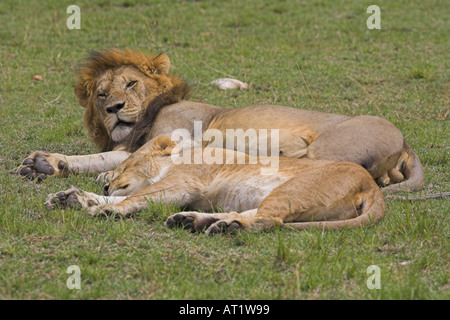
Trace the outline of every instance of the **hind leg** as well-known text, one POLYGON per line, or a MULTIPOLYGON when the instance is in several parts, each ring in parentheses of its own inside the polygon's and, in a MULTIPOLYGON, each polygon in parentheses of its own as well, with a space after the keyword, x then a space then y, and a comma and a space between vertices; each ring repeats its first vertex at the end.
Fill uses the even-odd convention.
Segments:
MULTIPOLYGON (((321 177, 312 180, 307 174, 306 177, 296 177, 286 182, 272 191, 261 203, 258 208, 240 213, 235 212, 214 214, 195 212, 180 212, 168 218, 166 224, 169 228, 182 227, 193 232, 204 232, 208 234, 233 233, 240 229, 246 231, 257 232, 271 229, 289 222, 304 222, 338 220, 344 220, 356 217, 361 209, 360 197, 352 193, 342 196, 338 190, 329 191, 326 187, 321 189, 320 182, 316 184, 321 177)), ((342 189, 340 183, 333 189, 342 189)))
POLYGON ((308 196, 300 197, 294 200, 297 195, 290 184, 274 189, 270 195, 265 198, 258 208, 239 213, 235 212, 225 213, 180 212, 169 217, 166 222, 166 226, 170 228, 181 227, 192 232, 204 232, 210 235, 222 233, 234 233, 240 230, 255 232, 272 229, 276 227, 280 227, 289 222, 303 222, 308 223, 316 221, 331 221, 352 219, 359 215, 362 207, 361 197, 356 195, 342 199, 336 199, 333 204, 328 201, 321 201, 311 200, 308 196))
MULTIPOLYGON (((321 168, 310 170, 285 182, 273 190, 259 205, 257 209, 247 211, 240 214, 236 213, 216 214, 192 213, 180 213, 178 217, 180 221, 187 216, 187 225, 194 231, 206 230, 208 234, 235 232, 237 227, 247 231, 257 232, 267 230, 293 222, 309 224, 315 222, 346 221, 356 218, 360 215, 366 205, 365 200, 367 191, 374 189, 380 191, 369 174, 359 166, 348 162, 346 163, 336 163, 321 168)), ((176 225, 175 221, 171 221, 167 224, 176 225)), ((174 215, 171 219, 176 220, 178 215, 174 215)), ((314 224, 320 227, 320 224, 314 224)))
POLYGON ((239 230, 253 231, 257 231, 265 229, 270 229, 277 225, 282 225, 282 221, 279 217, 258 215, 258 209, 253 209, 240 213, 235 212, 225 213, 206 213, 191 211, 193 212, 179 212, 169 217, 165 222, 166 226, 170 228, 181 227, 192 232, 204 232, 207 234, 212 235, 222 233, 235 233, 239 230))
POLYGON ((256 209, 250 210, 240 213, 235 212, 225 213, 205 213, 193 211, 189 212, 180 212, 173 215, 168 218, 165 223, 167 227, 172 228, 177 227, 181 227, 192 232, 201 232, 205 231, 207 234, 226 233, 233 233, 240 229, 245 229, 245 226, 251 222, 256 213, 256 209))
MULTIPOLYGON (((399 130, 390 122, 379 117, 371 116, 359 116, 339 123, 333 128, 324 132, 308 146, 307 158, 314 159, 320 159, 338 161, 347 161, 359 164, 369 172, 374 179, 384 177, 379 181, 383 183, 389 183, 388 173, 395 165, 402 154, 403 146, 403 136, 399 130)), ((398 181, 402 177, 395 175, 393 181, 398 181)), ((391 171, 390 175, 394 176, 391 171)))

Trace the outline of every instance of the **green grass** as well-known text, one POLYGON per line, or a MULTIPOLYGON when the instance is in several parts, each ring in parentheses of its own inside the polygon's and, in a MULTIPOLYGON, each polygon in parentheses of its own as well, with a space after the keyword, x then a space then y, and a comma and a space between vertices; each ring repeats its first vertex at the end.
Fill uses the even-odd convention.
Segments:
POLYGON ((177 1, 146 2, 135 0, 75 1, 81 8, 81 30, 68 30, 66 9, 73 1, 33 1, 1 0, 0 5, 0 202, 0 299, 75 299, 80 298, 143 299, 449 299, 449 201, 445 199, 410 203, 397 201, 388 203, 384 219, 376 225, 368 228, 326 232, 279 230, 257 234, 212 237, 164 228, 165 217, 178 209, 172 206, 157 205, 129 220, 94 219, 81 212, 71 210, 47 212, 43 205, 46 195, 75 185, 85 190, 101 193, 101 187, 89 176, 71 176, 65 179, 49 179, 40 184, 21 179, 13 171, 32 150, 40 149, 67 154, 86 154, 96 151, 88 140, 82 122, 83 109, 77 103, 74 93, 76 65, 92 50, 116 47, 168 53, 175 73, 181 75, 194 87, 193 99, 229 108, 257 104, 278 104, 313 110, 353 115, 368 114, 383 116, 399 127, 424 164, 426 175, 425 193, 448 190, 449 120, 448 72, 449 30, 446 3, 437 1, 376 1, 381 9, 381 30, 368 30, 366 25, 368 1, 177 1), (214 79, 229 75, 251 84, 249 90, 220 92, 209 84, 214 79), (75 264, 81 268, 81 290, 68 290, 66 268, 75 264), (381 290, 368 290, 366 268, 377 264, 381 269, 381 290), (33 75, 42 75, 43 81, 32 81, 33 75))

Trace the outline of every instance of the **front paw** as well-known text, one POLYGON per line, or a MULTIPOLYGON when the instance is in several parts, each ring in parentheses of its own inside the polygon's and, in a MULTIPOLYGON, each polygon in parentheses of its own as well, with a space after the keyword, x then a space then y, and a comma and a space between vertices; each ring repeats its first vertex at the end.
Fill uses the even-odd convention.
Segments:
POLYGON ((66 191, 62 191, 55 194, 49 194, 44 204, 47 210, 52 210, 58 207, 62 209, 69 208, 82 208, 81 202, 79 199, 83 191, 74 187, 72 187, 66 191))
POLYGON ((68 168, 67 163, 64 156, 59 154, 53 154, 41 151, 35 151, 26 158, 18 168, 17 172, 20 176, 25 177, 31 180, 41 181, 45 179, 50 176, 68 176, 68 168))

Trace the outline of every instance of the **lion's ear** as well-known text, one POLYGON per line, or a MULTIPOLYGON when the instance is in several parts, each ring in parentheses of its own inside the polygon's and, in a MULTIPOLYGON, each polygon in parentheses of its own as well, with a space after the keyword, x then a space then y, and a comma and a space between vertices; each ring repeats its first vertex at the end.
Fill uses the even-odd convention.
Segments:
POLYGON ((81 79, 79 79, 75 87, 75 94, 81 106, 87 108, 89 99, 89 92, 85 81, 81 79))
POLYGON ((153 73, 158 74, 166 74, 166 76, 169 72, 170 66, 170 61, 169 57, 166 54, 162 53, 156 57, 152 60, 153 66, 153 73))
POLYGON ((162 136, 155 138, 151 146, 151 155, 156 156, 160 156, 169 155, 173 152, 171 151, 178 145, 168 136, 162 136))

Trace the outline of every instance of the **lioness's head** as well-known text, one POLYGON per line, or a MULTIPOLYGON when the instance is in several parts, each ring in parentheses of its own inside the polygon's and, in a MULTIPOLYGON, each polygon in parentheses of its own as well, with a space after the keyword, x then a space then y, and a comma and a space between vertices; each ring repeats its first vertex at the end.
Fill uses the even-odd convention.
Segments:
POLYGON ((111 150, 116 146, 128 140, 134 125, 142 116, 149 101, 157 96, 170 90, 178 79, 169 75, 170 60, 164 53, 155 57, 135 51, 112 49, 105 51, 92 53, 79 70, 75 93, 81 106, 85 107, 84 123, 88 130, 90 137, 101 151, 111 150))
POLYGON ((149 142, 140 149, 134 158, 133 155, 123 163, 114 171, 113 178, 110 183, 105 185, 104 190, 104 195, 117 196, 127 196, 139 191, 152 184, 164 178, 167 171, 172 162, 170 155, 177 144, 171 140, 169 136, 160 136, 149 142), (139 153, 144 154, 144 156, 140 156, 139 153))

